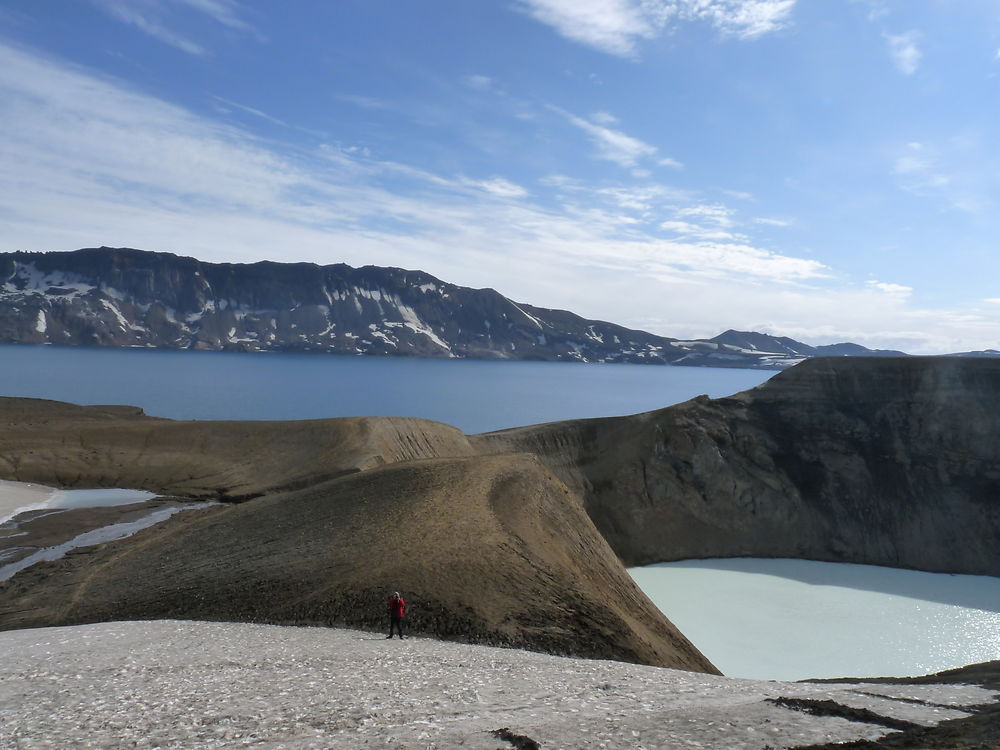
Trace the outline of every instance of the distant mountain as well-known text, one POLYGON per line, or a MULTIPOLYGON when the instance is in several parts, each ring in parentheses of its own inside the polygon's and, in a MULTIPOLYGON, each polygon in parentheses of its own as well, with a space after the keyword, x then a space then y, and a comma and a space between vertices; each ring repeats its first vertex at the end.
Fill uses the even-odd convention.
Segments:
POLYGON ((760 333, 729 330, 709 340, 731 347, 735 347, 744 352, 777 353, 802 359, 815 357, 846 356, 908 356, 904 352, 893 350, 873 350, 854 343, 840 343, 828 345, 813 346, 785 337, 777 337, 760 333))
POLYGON ((35 253, 0 253, 0 341, 18 343, 250 351, 309 351, 361 354, 523 360, 644 363, 698 366, 782 369, 810 357, 900 355, 847 343, 816 348, 787 338, 730 330, 710 340, 679 340, 513 301, 492 289, 470 289, 445 282, 423 272, 372 266, 354 268, 344 264, 321 266, 303 263, 214 264, 166 253, 101 247, 67 252, 35 253))
POLYGON ((975 351, 957 353, 946 355, 953 357, 982 358, 995 358, 1000 357, 1000 350, 990 349, 985 350, 975 351))

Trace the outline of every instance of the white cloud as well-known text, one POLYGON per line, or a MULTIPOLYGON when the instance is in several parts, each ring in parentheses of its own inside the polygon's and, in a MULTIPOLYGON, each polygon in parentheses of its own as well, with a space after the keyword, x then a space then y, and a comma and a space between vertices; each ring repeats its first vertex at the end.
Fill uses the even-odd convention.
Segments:
POLYGON ((872 280, 866 283, 871 288, 890 295, 909 296, 913 291, 912 287, 890 283, 880 282, 872 280))
POLYGON ((673 233, 679 236, 699 241, 738 241, 745 242, 749 240, 745 236, 732 233, 728 231, 716 228, 709 228, 689 222, 674 220, 661 222, 660 228, 665 231, 673 233))
POLYGON ((753 222, 757 224, 782 228, 786 228, 795 225, 792 220, 762 217, 753 218, 753 222))
POLYGON ((563 36, 612 54, 626 56, 632 54, 637 39, 654 37, 657 30, 642 7, 631 0, 523 0, 522 6, 535 19, 553 27, 563 36))
POLYGON ((982 301, 992 304, 1000 304, 1000 298, 987 298, 982 301))
POLYGON ((884 34, 888 45, 890 57, 898 70, 905 75, 913 75, 918 69, 922 54, 918 46, 920 35, 918 31, 910 31, 897 35, 884 34))
POLYGON ((678 169, 683 168, 683 164, 677 160, 670 157, 663 157, 656 162, 661 166, 678 169))
POLYGON ((729 2, 708 2, 693 0, 688 3, 687 15, 694 18, 706 19, 723 32, 745 39, 753 38, 776 31, 784 27, 797 0, 736 0, 729 2))
POLYGON ((620 131, 587 120, 569 113, 558 110, 574 125, 585 132, 597 148, 597 158, 613 162, 623 167, 634 167, 639 160, 654 156, 658 149, 654 146, 620 131))
POLYGON ((634 54, 636 45, 641 40, 654 38, 680 23, 698 21, 708 23, 722 33, 744 39, 754 38, 781 29, 787 24, 796 0, 520 0, 520 7, 537 20, 554 27, 562 36, 612 54, 630 56, 634 54))
POLYGON ((678 209, 676 213, 679 217, 694 218, 710 222, 718 226, 725 227, 729 227, 733 225, 733 216, 735 212, 731 209, 720 204, 702 204, 678 209))
POLYGON ((668 157, 657 158, 658 148, 622 131, 610 128, 606 123, 617 122, 617 118, 606 112, 597 113, 588 120, 552 105, 551 109, 564 117, 572 124, 586 133, 597 148, 596 158, 607 160, 626 168, 636 168, 639 162, 646 159, 655 159, 655 164, 678 168, 682 166, 679 162, 668 157))
POLYGON ((459 284, 495 288, 512 298, 675 336, 714 335, 743 321, 766 321, 782 332, 816 344, 821 336, 918 351, 955 351, 995 347, 1000 315, 981 302, 977 318, 956 310, 915 310, 900 285, 844 285, 836 271, 818 261, 757 246, 733 231, 737 218, 733 210, 661 185, 590 186, 574 178, 551 176, 536 187, 556 191, 568 202, 560 207, 536 200, 506 175, 477 180, 435 173, 332 145, 315 154, 296 151, 132 90, 118 82, 0 44, 0 248, 57 251, 104 244, 174 251, 211 261, 246 262, 262 260, 389 265, 423 270, 459 284))
POLYGON ((522 187, 501 177, 494 177, 488 180, 476 181, 468 181, 467 184, 481 189, 491 194, 501 198, 522 198, 528 195, 528 192, 522 187))

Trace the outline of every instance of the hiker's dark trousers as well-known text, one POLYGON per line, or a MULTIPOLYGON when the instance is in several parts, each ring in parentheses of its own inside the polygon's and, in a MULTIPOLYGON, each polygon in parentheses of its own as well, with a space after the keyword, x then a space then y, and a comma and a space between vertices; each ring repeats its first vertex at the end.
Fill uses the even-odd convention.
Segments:
POLYGON ((396 617, 390 617, 390 627, 389 638, 392 638, 394 631, 398 633, 399 637, 402 638, 403 637, 402 628, 402 618, 396 617))

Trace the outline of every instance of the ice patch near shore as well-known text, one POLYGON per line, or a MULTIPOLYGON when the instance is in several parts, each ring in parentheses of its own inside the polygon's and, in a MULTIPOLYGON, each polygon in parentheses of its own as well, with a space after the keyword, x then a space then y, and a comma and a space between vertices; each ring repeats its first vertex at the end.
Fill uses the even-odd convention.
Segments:
POLYGON ((204 508, 217 503, 211 502, 204 502, 158 509, 137 520, 109 525, 83 533, 62 544, 40 549, 30 555, 15 562, 0 567, 0 582, 8 580, 17 573, 39 562, 60 559, 73 549, 101 544, 125 538, 165 520, 180 511, 204 508))
POLYGON ((144 502, 156 497, 156 493, 131 489, 99 489, 63 490, 25 483, 2 481, 0 485, 0 525, 1 525, 24 513, 41 510, 60 510, 95 507, 109 507, 144 502), (25 498, 43 496, 42 500, 26 504, 21 504, 25 498))

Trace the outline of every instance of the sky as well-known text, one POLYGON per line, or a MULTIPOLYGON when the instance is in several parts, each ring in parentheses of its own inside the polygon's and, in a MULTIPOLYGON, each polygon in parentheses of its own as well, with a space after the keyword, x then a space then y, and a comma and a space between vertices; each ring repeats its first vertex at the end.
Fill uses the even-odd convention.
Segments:
POLYGON ((730 328, 789 336, 814 345, 850 340, 867 346, 933 354, 1000 347, 1000 4, 993 0, 235 0, 0 0, 0 250, 49 251, 108 245, 172 252, 214 262, 278 261, 393 266, 425 271, 453 284, 492 288, 516 300, 679 338, 710 337, 730 328))

